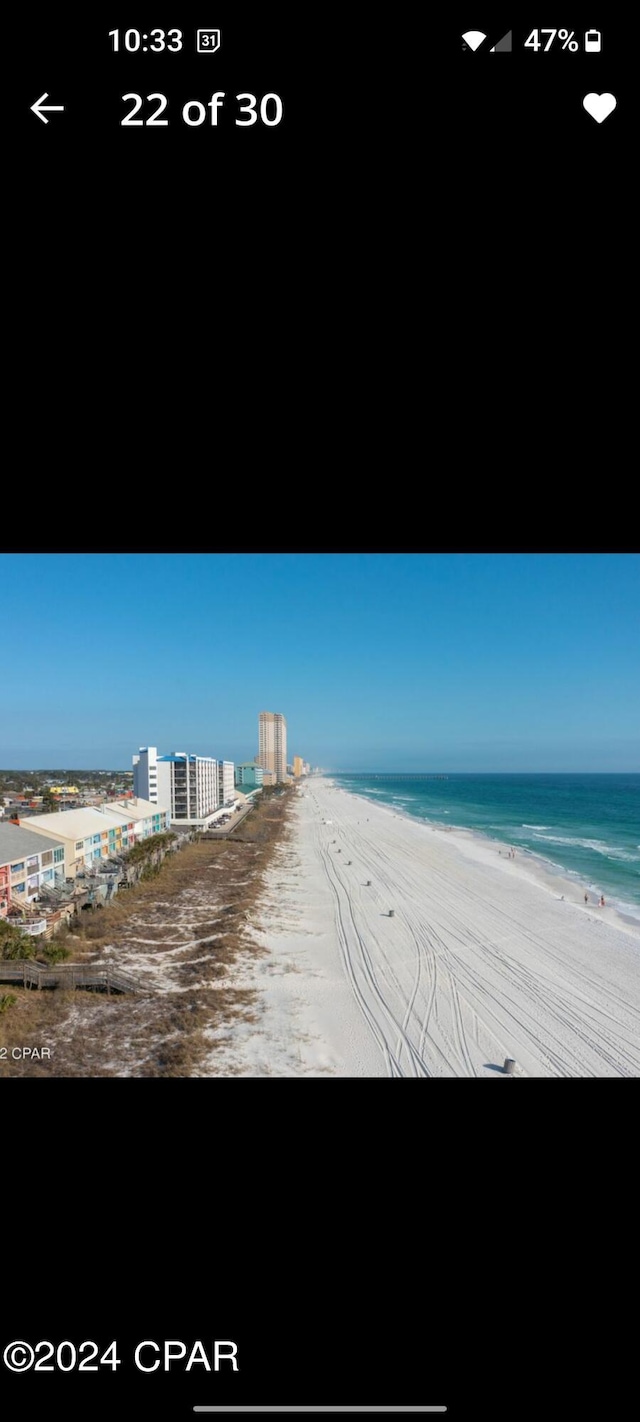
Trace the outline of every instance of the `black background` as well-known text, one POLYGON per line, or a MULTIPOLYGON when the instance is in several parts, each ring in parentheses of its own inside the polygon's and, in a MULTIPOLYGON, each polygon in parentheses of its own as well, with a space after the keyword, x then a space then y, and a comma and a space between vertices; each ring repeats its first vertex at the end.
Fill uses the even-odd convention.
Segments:
POLYGON ((222 6, 215 13, 223 44, 215 56, 196 55, 194 36, 203 13, 95 11, 82 20, 60 8, 22 22, 7 52, 10 145, 6 160, 12 218, 11 288, 16 297, 10 384, 21 458, 36 468, 60 459, 75 471, 101 460, 110 472, 109 492, 90 513, 81 478, 60 513, 62 538, 140 540, 121 479, 138 489, 149 475, 166 480, 170 498, 195 490, 218 509, 220 529, 234 522, 237 493, 276 466, 287 511, 255 530, 255 546, 286 546, 302 487, 301 470, 318 470, 307 528, 310 546, 412 546, 416 496, 429 507, 417 539, 456 548, 479 538, 509 546, 548 541, 614 544, 620 530, 598 503, 604 471, 621 445, 630 389, 627 363, 632 187, 629 138, 628 22, 592 15, 560 21, 580 35, 593 23, 603 31, 603 54, 533 53, 521 45, 538 16, 518 26, 506 11, 482 14, 488 39, 478 52, 463 52, 461 35, 478 16, 296 12, 269 5, 222 6), (286 111, 280 127, 236 129, 227 113, 217 128, 188 129, 179 118, 182 102, 217 90, 281 93, 286 111), (109 30, 177 25, 186 37, 181 54, 113 54, 109 30), (123 92, 164 92, 170 100, 168 129, 122 128, 123 92), (600 126, 583 111, 582 97, 593 88, 617 93, 618 110, 600 126), (69 108, 43 125, 29 109, 42 92, 69 108), (551 462, 556 470, 552 501, 530 497, 531 479, 546 486, 551 462), (514 26, 514 53, 491 56, 489 44, 514 26), (389 493, 371 506, 366 495, 379 473, 389 493), (596 479, 596 500, 583 497, 585 474, 596 479))
MULTIPOLYGON (((13 548, 616 548, 635 542, 626 496, 629 382, 624 354, 629 302, 628 88, 621 62, 628 35, 610 14, 511 16, 382 14, 233 5, 207 12, 58 10, 21 18, 5 51, 10 217, 9 427, 22 475, 45 480, 38 510, 12 527, 13 548), (179 103, 220 90, 282 93, 286 119, 277 130, 187 129, 176 119, 179 103), (460 35, 470 27, 517 36, 552 20, 581 32, 593 24, 605 33, 602 56, 463 53, 460 35), (108 30, 176 26, 187 35, 208 24, 223 30, 218 55, 112 56, 108 30), (171 99, 170 129, 121 129, 121 93, 158 91, 171 99), (619 110, 599 127, 581 109, 589 89, 614 91, 619 110), (43 91, 69 108, 44 127, 29 109, 43 91), (278 475, 280 500, 263 499, 263 480, 278 475)), ((0 1377, 8 1417, 42 1417, 56 1400, 68 1418, 127 1415, 190 1417, 193 1403, 448 1404, 451 1418, 618 1415, 631 1346, 619 1296, 631 1225, 625 1156, 633 1083, 531 1082, 500 1100, 464 1083, 422 1087, 385 1082, 22 1082, 4 1086, 2 1338, 119 1340, 123 1358, 141 1338, 235 1339, 242 1369, 238 1375, 91 1375, 0 1377)))
POLYGON ((623 1417, 632 1376, 632 1312, 622 1305, 634 1233, 633 1119, 636 1083, 533 1081, 499 1099, 475 1084, 398 1085, 388 1082, 22 1082, 6 1090, 3 1131, 9 1147, 5 1169, 2 1340, 94 1340, 102 1346, 117 1338, 123 1364, 116 1374, 2 1374, 2 1395, 8 1416, 32 1419, 57 1408, 72 1419, 118 1415, 188 1418, 194 1405, 447 1405, 451 1418, 623 1417), (130 1361, 138 1341, 233 1339, 238 1345, 239 1373, 136 1374, 130 1361))

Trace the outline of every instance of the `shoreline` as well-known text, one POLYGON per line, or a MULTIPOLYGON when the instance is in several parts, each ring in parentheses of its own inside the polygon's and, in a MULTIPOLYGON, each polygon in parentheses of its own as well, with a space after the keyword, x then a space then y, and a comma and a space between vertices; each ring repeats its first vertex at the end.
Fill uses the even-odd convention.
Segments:
MULTIPOLYGON (((562 890, 566 900, 581 904, 585 908, 613 914, 620 922, 640 930, 640 907, 614 896, 612 892, 605 896, 606 902, 604 911, 600 910, 596 899, 604 892, 602 887, 594 887, 580 871, 569 870, 553 861, 549 857, 520 845, 516 850, 516 859, 507 862, 514 864, 521 862, 530 866, 534 871, 532 878, 550 890, 558 883, 564 886, 562 890), (584 906, 585 891, 596 901, 584 906)), ((339 784, 331 777, 326 777, 325 782, 343 793, 352 795, 366 805, 374 804, 380 809, 428 829, 455 835, 464 840, 476 842, 480 850, 485 845, 508 860, 506 851, 509 846, 507 841, 498 840, 485 831, 415 815, 398 806, 377 800, 372 796, 364 796, 339 784)))
POLYGON ((213 1042, 209 1070, 233 1075, 516 1079, 530 1077, 640 1077, 640 928, 624 922, 613 908, 586 907, 575 884, 556 875, 545 875, 521 854, 511 861, 482 835, 432 825, 365 798, 324 779, 303 784, 292 808, 290 838, 265 876, 263 894, 248 925, 252 939, 264 952, 238 964, 237 986, 258 989, 255 1022, 238 1022, 230 1040, 213 1042), (517 1062, 515 1077, 503 1071, 508 1056, 517 1062))

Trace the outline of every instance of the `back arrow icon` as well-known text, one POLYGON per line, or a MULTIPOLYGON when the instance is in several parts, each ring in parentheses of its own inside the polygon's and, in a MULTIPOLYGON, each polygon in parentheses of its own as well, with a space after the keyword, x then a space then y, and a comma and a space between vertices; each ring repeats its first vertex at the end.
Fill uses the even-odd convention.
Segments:
POLYGON ((43 123, 47 124, 49 120, 45 116, 43 109, 47 111, 63 111, 65 106, 48 105, 44 105, 43 102, 48 96, 46 92, 31 106, 31 110, 41 119, 43 123))

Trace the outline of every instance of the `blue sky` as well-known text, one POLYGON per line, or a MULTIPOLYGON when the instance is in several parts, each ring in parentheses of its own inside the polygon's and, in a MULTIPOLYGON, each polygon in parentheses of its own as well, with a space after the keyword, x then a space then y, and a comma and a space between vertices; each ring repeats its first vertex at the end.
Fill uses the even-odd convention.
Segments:
POLYGON ((289 759, 296 753, 324 768, 473 771, 640 771, 640 556, 623 554, 58 554, 5 554, 0 557, 0 615, 4 646, 0 711, 0 768, 129 768, 137 747, 149 744, 239 760, 254 757, 259 710, 281 711, 287 718, 289 759))

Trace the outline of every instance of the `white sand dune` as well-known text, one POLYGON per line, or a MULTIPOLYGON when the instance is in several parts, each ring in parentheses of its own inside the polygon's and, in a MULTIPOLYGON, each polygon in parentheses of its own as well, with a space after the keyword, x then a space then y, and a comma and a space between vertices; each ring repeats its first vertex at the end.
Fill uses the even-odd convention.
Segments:
POLYGON ((465 832, 435 830, 316 778, 307 782, 294 810, 294 835, 268 874, 266 896, 254 925, 255 936, 270 952, 247 966, 241 984, 262 990, 258 1025, 244 1025, 212 1054, 211 1069, 250 1075, 302 1075, 519 1078, 532 1077, 626 1077, 640 1075, 640 931, 607 908, 586 907, 577 885, 548 874, 522 856, 511 860, 495 845, 465 832), (500 1070, 507 1055, 517 1059, 517 1076, 508 1077, 500 1070))

